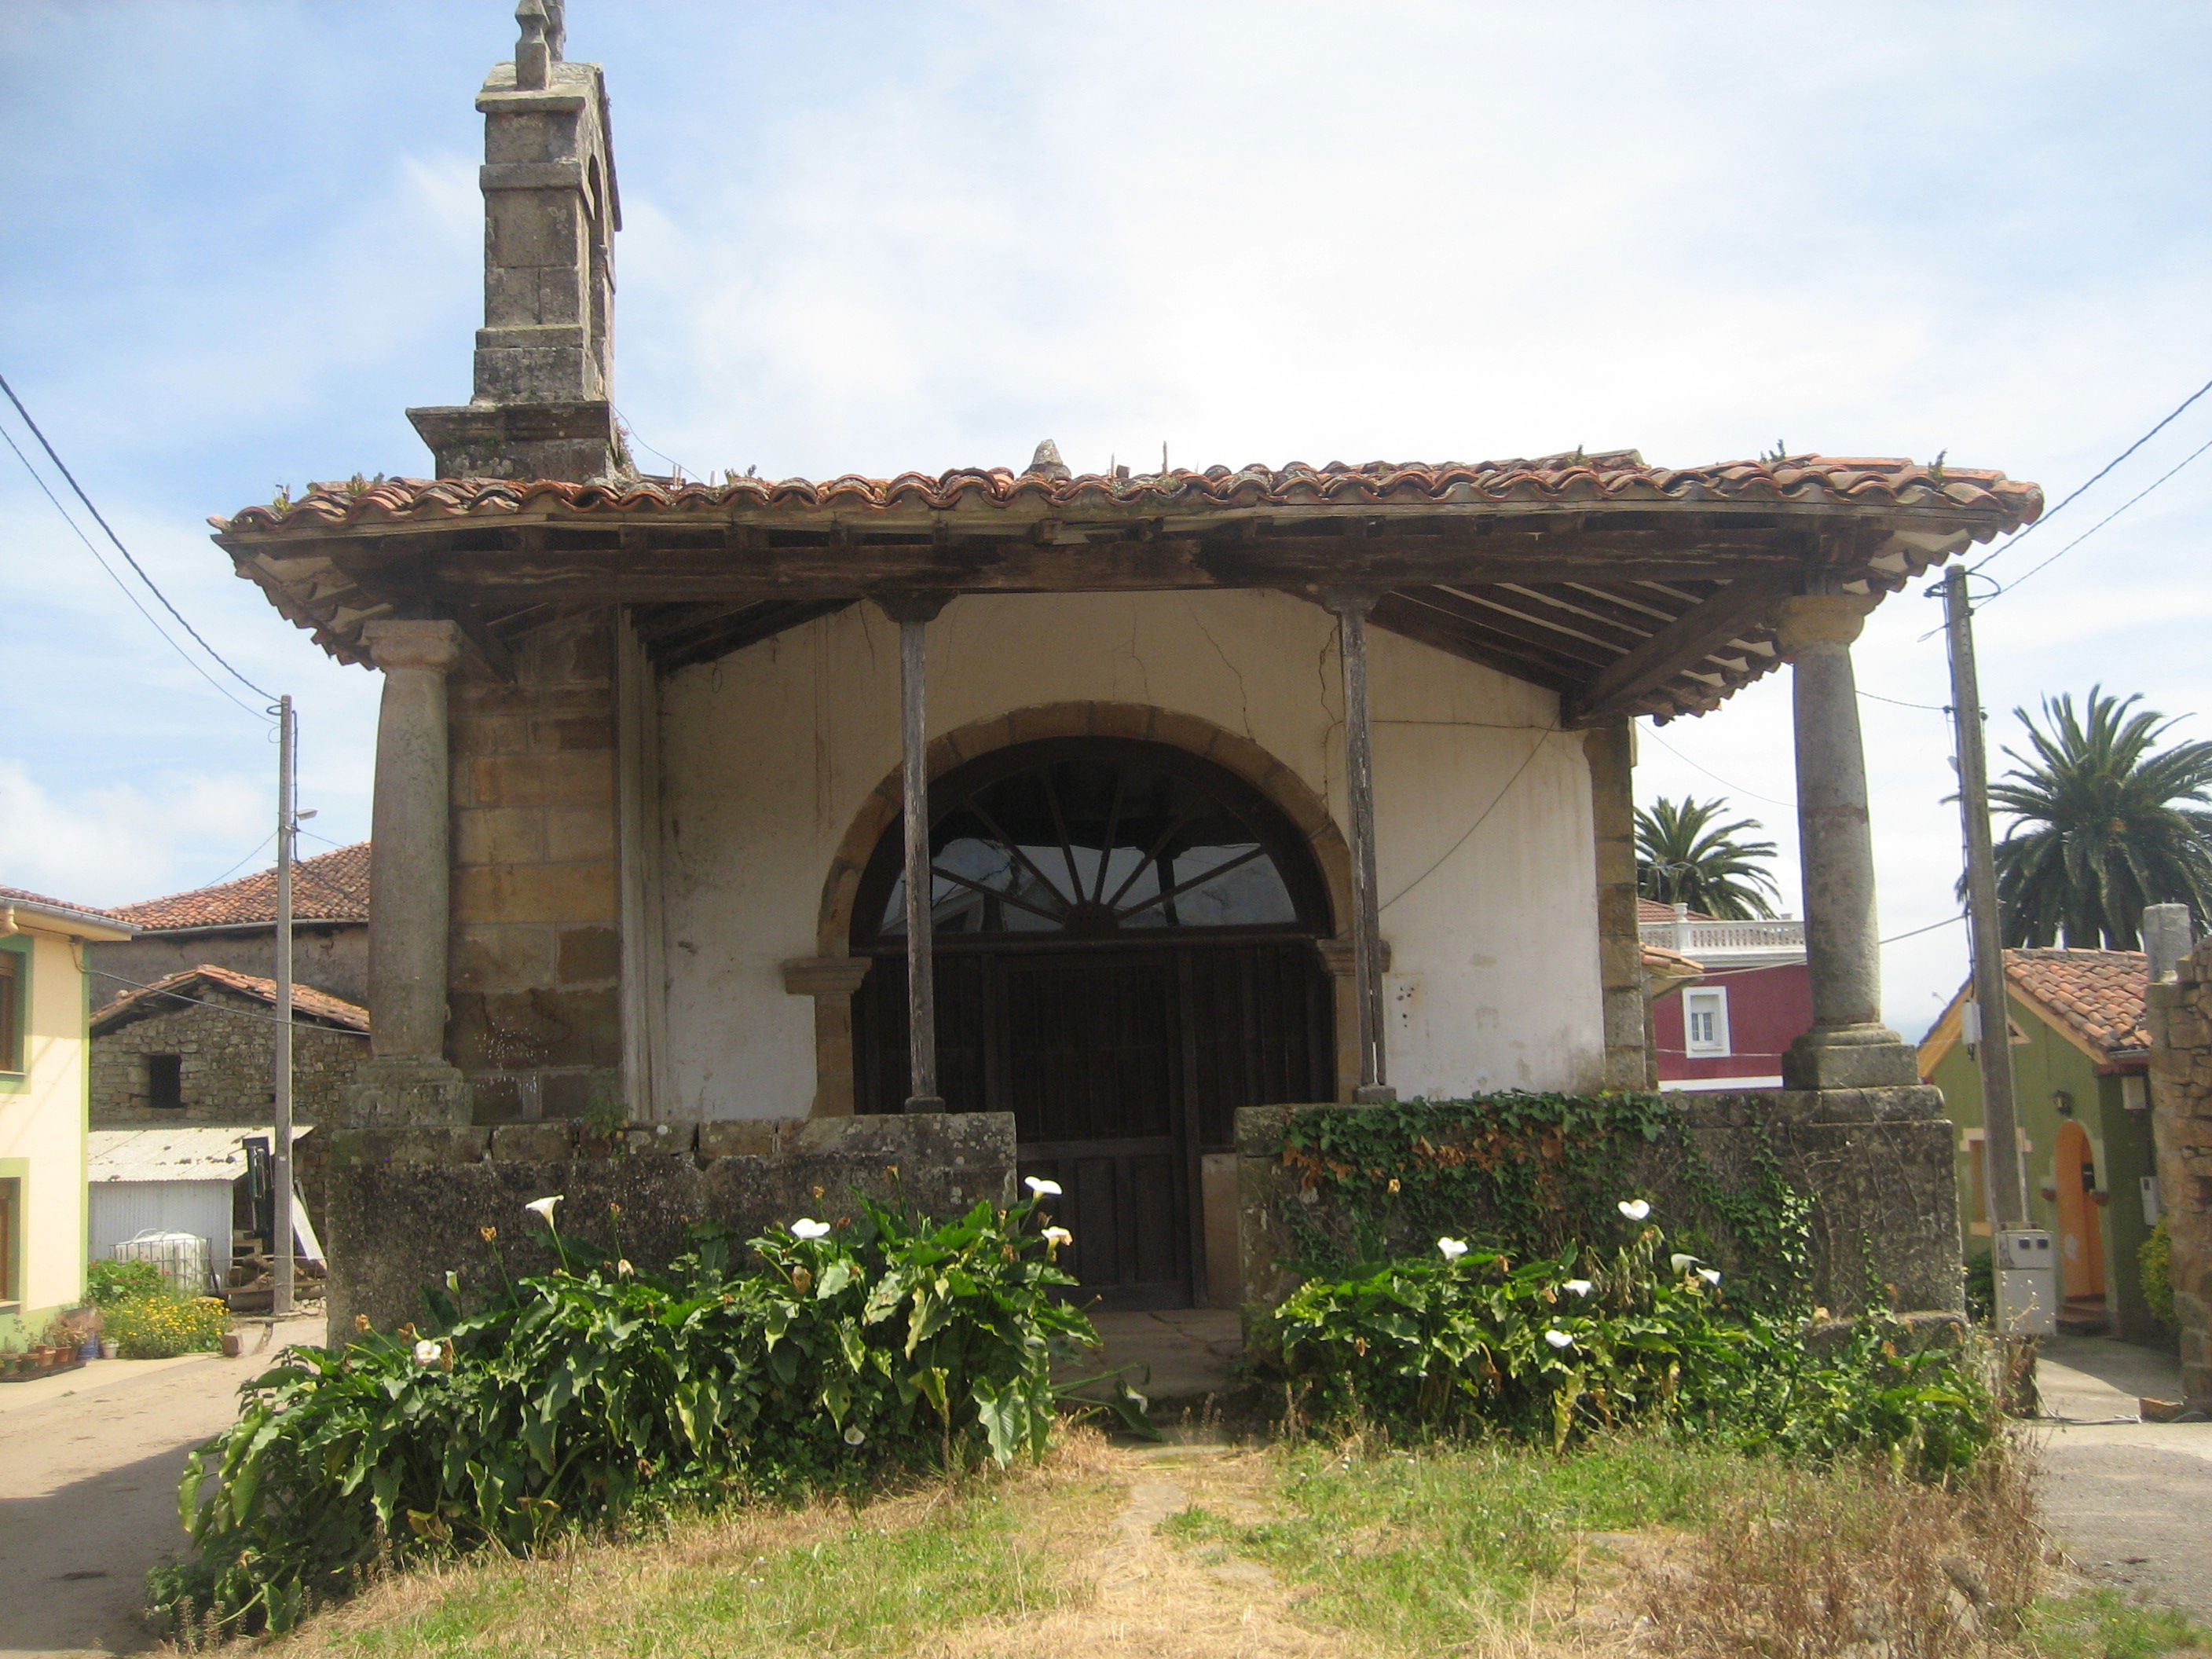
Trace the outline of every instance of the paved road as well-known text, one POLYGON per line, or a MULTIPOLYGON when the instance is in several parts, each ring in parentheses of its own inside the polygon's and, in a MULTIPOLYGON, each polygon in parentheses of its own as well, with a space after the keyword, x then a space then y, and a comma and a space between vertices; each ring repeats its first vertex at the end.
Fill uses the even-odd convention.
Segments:
MULTIPOLYGON (((62 1376, 0 1388, 0 1659, 30 1655, 139 1652, 155 1645, 137 1621, 146 1571, 162 1556, 184 1543, 173 1497, 189 1450, 233 1420, 238 1384, 268 1366, 270 1351, 251 1352, 262 1331, 247 1328, 248 1353, 235 1360, 201 1355, 168 1362, 100 1362, 62 1376)), ((290 1324, 275 1340, 321 1340, 319 1321, 290 1324)))
POLYGON ((2150 1424, 2138 1420, 2137 1396, 2178 1399, 2178 1374, 2171 1358, 2126 1344, 2096 1338, 2046 1338, 2038 1370, 2044 1409, 2057 1419, 2038 1435, 2043 1441, 2043 1495, 2048 1523, 2079 1565, 2099 1577, 2212 1619, 2212 1424, 2150 1424))

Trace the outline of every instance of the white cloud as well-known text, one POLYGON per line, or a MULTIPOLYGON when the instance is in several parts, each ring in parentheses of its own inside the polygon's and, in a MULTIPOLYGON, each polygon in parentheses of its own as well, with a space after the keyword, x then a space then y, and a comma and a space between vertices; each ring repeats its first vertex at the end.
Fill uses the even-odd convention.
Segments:
POLYGON ((264 867, 274 859, 250 854, 273 816, 269 792, 257 781, 240 777, 146 776, 131 782, 101 784, 64 795, 47 789, 20 763, 0 758, 0 884, 97 907, 128 902, 215 881, 226 865, 244 859, 235 874, 264 867))

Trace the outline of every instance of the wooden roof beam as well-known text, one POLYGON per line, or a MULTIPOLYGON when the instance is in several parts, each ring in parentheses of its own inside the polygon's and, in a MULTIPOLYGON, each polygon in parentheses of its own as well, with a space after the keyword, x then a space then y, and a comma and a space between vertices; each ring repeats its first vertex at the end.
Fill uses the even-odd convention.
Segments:
POLYGON ((1570 700, 1563 718, 1569 729, 1599 725, 1636 713, 1650 696, 1686 672, 1696 669, 1735 637, 1763 625, 1778 601, 1795 591, 1795 583, 1784 578, 1752 577, 1734 582, 1657 632, 1593 678, 1570 700))

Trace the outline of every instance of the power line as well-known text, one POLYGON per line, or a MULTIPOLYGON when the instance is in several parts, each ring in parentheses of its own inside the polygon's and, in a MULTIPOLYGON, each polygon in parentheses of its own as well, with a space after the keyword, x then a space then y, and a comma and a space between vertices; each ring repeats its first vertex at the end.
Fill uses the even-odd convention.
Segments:
POLYGON ((251 681, 214 649, 173 605, 131 553, 55 450, 11 386, 0 374, 0 386, 57 469, 135 573, 174 619, 211 659, 247 689, 274 702, 275 696, 251 681))
POLYGON ((1550 736, 1559 729, 1554 725, 1541 729, 1526 757, 1481 813, 1461 836, 1425 869, 1389 899, 1377 905, 1377 913, 1395 904, 1449 860, 1492 814, 1542 749, 1550 736))
POLYGON ((2121 464, 2208 392, 2212 392, 2212 381, 2209 381, 2187 398, 2159 422, 2039 519, 2037 522, 2015 535, 1972 567, 1969 573, 1980 570, 1996 557, 2013 550, 2020 542, 2048 522, 2121 464))
POLYGON ((1658 736, 1656 731, 1649 733, 1653 740, 1683 761, 1733 791, 1795 812, 1797 809, 1796 803, 1780 800, 1735 785, 1692 758, 1658 736))
POLYGON ((2048 557, 2004 586, 1983 602, 1984 607, 2010 592, 2063 556, 2172 478, 2212 448, 2212 441, 2208 441, 2118 508, 2048 557))
POLYGON ((267 716, 238 698, 219 682, 171 635, 138 599, 61 503, 4 428, 0 428, 0 440, 4 440, 42 493, 118 590, 172 649, 219 694, 258 720, 267 716))
POLYGON ((1939 921, 1879 941, 1879 945, 1884 946, 1934 931, 1954 924, 1964 919, 1964 911, 1939 921))

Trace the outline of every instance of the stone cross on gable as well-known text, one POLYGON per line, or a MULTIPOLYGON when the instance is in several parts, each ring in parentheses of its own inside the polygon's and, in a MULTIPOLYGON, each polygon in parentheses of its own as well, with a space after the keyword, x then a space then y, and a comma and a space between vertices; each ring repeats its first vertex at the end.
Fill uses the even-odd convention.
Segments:
POLYGON ((541 90, 550 82, 550 64, 563 61, 565 43, 565 0, 520 0, 514 12, 521 30, 516 50, 517 87, 541 90))

